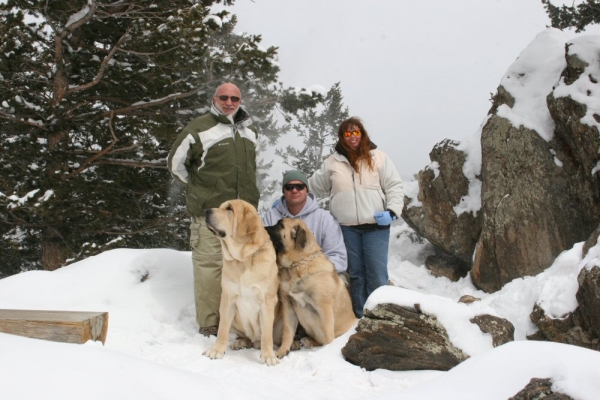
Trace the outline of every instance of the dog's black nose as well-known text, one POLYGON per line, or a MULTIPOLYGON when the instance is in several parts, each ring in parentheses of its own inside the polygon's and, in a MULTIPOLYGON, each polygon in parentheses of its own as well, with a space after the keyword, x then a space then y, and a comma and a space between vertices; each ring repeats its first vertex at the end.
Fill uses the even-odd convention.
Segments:
POLYGON ((212 208, 211 210, 210 208, 205 211, 206 216, 210 215, 212 212, 212 208))

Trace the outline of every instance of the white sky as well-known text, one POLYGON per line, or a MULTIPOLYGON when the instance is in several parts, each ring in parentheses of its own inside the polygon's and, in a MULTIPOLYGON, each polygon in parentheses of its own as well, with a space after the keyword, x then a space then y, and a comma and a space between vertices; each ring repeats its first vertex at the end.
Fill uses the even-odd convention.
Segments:
POLYGON ((550 315, 566 313, 575 307, 576 277, 581 268, 600 266, 600 243, 591 249, 586 259, 581 259, 581 243, 561 255, 550 269, 537 276, 514 280, 494 295, 475 290, 468 277, 455 284, 444 278, 433 278, 423 265, 423 247, 412 243, 406 234, 406 225, 392 225, 389 268, 394 287, 381 287, 368 300, 367 307, 389 302, 404 305, 420 304, 423 311, 435 315, 446 328, 452 341, 472 357, 449 372, 431 371, 398 372, 383 370, 368 372, 345 361, 340 352, 355 328, 325 347, 292 352, 276 366, 268 367, 259 362, 259 350, 227 351, 222 360, 211 360, 201 354, 214 344, 215 337, 205 338, 197 333, 193 298, 191 253, 163 249, 141 250, 124 249, 109 251, 55 271, 31 271, 0 280, 0 309, 38 309, 110 312, 106 345, 90 341, 84 345, 49 342, 0 333, 0 370, 2 398, 11 399, 173 399, 196 398, 229 399, 325 399, 329 400, 376 399, 505 400, 523 388, 532 377, 553 378, 555 389, 581 400, 596 400, 600 389, 600 352, 563 344, 525 341, 525 335, 536 331, 528 317, 535 301, 540 302, 550 315), (509 319, 516 327, 515 342, 493 349, 490 336, 482 333, 467 320, 479 313, 488 313, 509 319), (467 305, 456 302, 464 294, 480 297, 481 301, 467 305))
MULTIPOLYGON (((476 132, 490 108, 490 93, 495 93, 505 73, 521 52, 550 22, 539 0, 440 0, 418 1, 378 0, 369 2, 362 0, 313 0, 293 1, 271 0, 237 0, 231 11, 238 16, 237 31, 262 35, 265 48, 272 45, 279 47, 280 79, 286 86, 308 87, 317 83, 327 88, 339 81, 351 114, 362 118, 375 143, 389 154, 403 178, 407 180, 429 163, 429 153, 435 144, 446 138, 460 140, 476 132)), ((600 32, 596 27, 589 32, 600 32)))

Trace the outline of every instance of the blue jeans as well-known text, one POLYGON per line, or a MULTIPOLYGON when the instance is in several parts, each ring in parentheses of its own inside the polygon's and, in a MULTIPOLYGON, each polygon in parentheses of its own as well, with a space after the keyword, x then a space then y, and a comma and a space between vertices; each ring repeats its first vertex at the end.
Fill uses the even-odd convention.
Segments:
POLYGON ((387 267, 390 229, 361 229, 351 226, 341 226, 343 236, 348 256, 348 267, 347 271, 350 276, 350 292, 354 312, 357 318, 362 318, 364 305, 367 299, 372 292, 379 287, 387 284, 388 280, 388 271, 387 267))

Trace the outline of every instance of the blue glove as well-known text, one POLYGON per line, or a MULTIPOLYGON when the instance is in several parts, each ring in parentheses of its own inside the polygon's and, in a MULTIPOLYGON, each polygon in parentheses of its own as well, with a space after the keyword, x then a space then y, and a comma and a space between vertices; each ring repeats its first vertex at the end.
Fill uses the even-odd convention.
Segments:
POLYGON ((390 211, 385 211, 383 212, 376 212, 374 215, 378 225, 390 225, 393 220, 397 219, 397 217, 396 216, 391 214, 390 211))

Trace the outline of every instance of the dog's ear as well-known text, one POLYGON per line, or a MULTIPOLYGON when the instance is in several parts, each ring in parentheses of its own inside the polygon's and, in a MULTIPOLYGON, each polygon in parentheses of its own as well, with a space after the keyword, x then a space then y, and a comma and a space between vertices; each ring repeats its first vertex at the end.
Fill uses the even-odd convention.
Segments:
POLYGON ((252 235, 258 231, 259 227, 262 227, 262 224, 260 220, 257 216, 256 212, 249 207, 238 207, 233 211, 239 215, 234 215, 238 223, 237 229, 240 236, 252 235))
POLYGON ((308 237, 305 229, 299 225, 296 225, 292 230, 292 236, 295 240, 295 245, 298 250, 302 250, 306 247, 308 239, 308 237))

